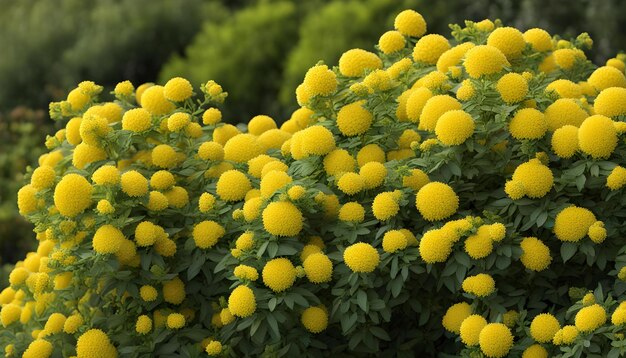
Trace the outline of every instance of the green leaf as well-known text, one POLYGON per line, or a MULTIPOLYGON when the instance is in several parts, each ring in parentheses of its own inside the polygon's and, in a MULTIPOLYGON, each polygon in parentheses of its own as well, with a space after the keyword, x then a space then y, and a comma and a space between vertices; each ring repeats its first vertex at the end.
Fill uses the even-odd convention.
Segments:
POLYGON ((561 246, 561 256, 563 260, 564 264, 566 262, 574 256, 578 249, 578 245, 574 243, 568 242, 564 242, 561 246))
POLYGON ((360 290, 358 291, 357 292, 357 303, 360 308, 365 312, 368 312, 368 308, 367 295, 365 291, 360 290))

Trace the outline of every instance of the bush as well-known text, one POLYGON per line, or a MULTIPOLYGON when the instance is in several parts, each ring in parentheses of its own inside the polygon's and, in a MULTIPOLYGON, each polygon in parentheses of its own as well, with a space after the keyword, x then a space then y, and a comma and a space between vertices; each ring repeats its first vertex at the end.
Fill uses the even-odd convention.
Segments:
POLYGON ((453 27, 453 39, 425 34, 425 22, 417 12, 403 11, 394 20, 397 31, 382 35, 379 54, 356 49, 345 52, 335 67, 319 64, 308 70, 296 94, 301 107, 278 129, 273 119, 258 115, 247 124, 247 131, 221 122, 221 112, 209 106, 221 103, 227 94, 212 80, 200 87, 201 97, 194 103, 191 83, 179 77, 141 91, 138 107, 130 82, 118 85, 116 103, 97 104, 102 88, 91 82, 81 82, 67 101, 50 105, 53 119, 71 119, 64 130, 46 141, 50 149, 18 194, 19 210, 35 224, 39 246, 10 273, 11 286, 0 293, 2 325, 0 341, 9 355, 47 357, 53 354, 67 356, 186 356, 321 356, 378 354, 384 356, 619 356, 624 345, 626 257, 623 239, 626 116, 624 58, 618 58, 599 68, 585 58, 592 41, 586 34, 566 41, 535 28, 524 33, 489 20, 453 27))

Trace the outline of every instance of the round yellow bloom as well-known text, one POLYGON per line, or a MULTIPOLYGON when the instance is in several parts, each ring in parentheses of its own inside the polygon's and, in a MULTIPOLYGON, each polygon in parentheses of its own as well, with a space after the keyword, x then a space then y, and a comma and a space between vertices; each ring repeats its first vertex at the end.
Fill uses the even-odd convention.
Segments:
POLYGON ((584 120, 578 131, 578 141, 580 150, 596 159, 608 158, 616 148, 618 141, 617 133, 613 122, 610 118, 600 115, 594 115, 584 120))
POLYGON ((479 232, 475 235, 470 236, 465 240, 464 247, 466 252, 471 258, 476 259, 481 259, 487 257, 493 250, 493 242, 490 236, 487 232, 479 232))
POLYGON ((216 193, 222 200, 232 202, 242 200, 246 194, 252 188, 249 178, 243 173, 236 170, 229 170, 220 175, 216 185, 216 193))
POLYGON ((555 220, 554 228, 554 232, 558 239, 562 241, 577 242, 586 236, 589 229, 597 220, 594 214, 589 209, 571 206, 560 211, 555 220))
POLYGON ((594 87, 599 91, 612 87, 626 87, 626 77, 623 72, 619 70, 614 67, 608 66, 603 66, 595 70, 588 78, 587 82, 594 87))
POLYGON ((97 229, 93 237, 93 248, 97 253, 104 254, 110 254, 118 252, 122 243, 125 239, 123 233, 117 228, 111 225, 106 224, 97 229))
POLYGON ((441 55, 438 60, 436 66, 438 71, 442 73, 446 73, 452 68, 460 63, 467 51, 475 46, 472 42, 465 42, 454 47, 448 50, 441 55))
POLYGON ((525 195, 531 198, 540 198, 546 195, 551 189, 553 185, 553 175, 550 169, 544 165, 537 159, 534 159, 519 165, 515 170, 513 174, 512 180, 519 183, 523 186, 525 195))
POLYGON ((106 152, 102 149, 85 143, 81 143, 75 147, 72 157, 72 163, 76 168, 80 169, 84 169, 88 165, 95 162, 103 160, 107 158, 106 152))
POLYGON ((465 302, 460 302, 449 307, 442 319, 442 324, 446 330, 452 333, 460 334, 460 328, 463 321, 472 314, 472 310, 470 305, 465 302))
POLYGON ((180 157, 173 147, 164 143, 153 148, 151 154, 152 163, 158 167, 166 169, 172 168, 178 165, 180 157))
POLYGON ((135 328, 136 332, 142 335, 144 335, 150 332, 152 328, 152 319, 146 315, 142 315, 140 316, 139 316, 136 322, 135 328))
POLYGON ((170 116, 167 120, 167 127, 170 132, 176 132, 180 131, 186 127, 191 121, 191 117, 189 114, 181 112, 177 112, 170 116))
POLYGON ((360 175, 356 173, 346 173, 340 177, 337 183, 337 187, 344 193, 348 195, 354 195, 364 189, 365 183, 364 179, 360 175))
POLYGON ((138 197, 146 195, 148 191, 148 180, 140 173, 134 170, 131 170, 121 175, 120 180, 122 191, 129 196, 134 197, 138 197))
POLYGON ((479 344, 479 337, 480 333, 485 326, 487 326, 487 322, 485 318, 477 314, 472 314, 463 321, 460 326, 460 333, 461 341, 468 346, 475 346, 479 344))
POLYGON ((328 176, 334 176, 341 173, 350 172, 354 171, 356 164, 356 160, 344 149, 335 149, 325 156, 323 162, 324 168, 328 176))
POLYGON ((74 217, 82 212, 91 205, 92 201, 91 197, 93 188, 85 178, 77 174, 66 174, 57 185, 54 192, 54 203, 60 214, 69 217, 74 217))
POLYGON ((53 186, 55 180, 56 174, 53 168, 48 166, 43 166, 34 170, 32 174, 31 180, 31 184, 33 188, 40 189, 48 188, 53 186))
POLYGON ((416 195, 416 206, 423 218, 429 221, 438 221, 446 218, 454 214, 457 210, 459 206, 459 198, 451 187, 446 184, 439 182, 430 182, 421 188, 416 195))
POLYGON ((559 97, 564 98, 570 98, 577 99, 582 96, 582 91, 581 86, 568 80, 563 79, 559 79, 552 82, 546 87, 546 92, 552 92, 556 93, 559 97))
POLYGON ((325 65, 316 65, 308 70, 304 78, 303 85, 310 97, 317 95, 327 96, 335 92, 337 87, 337 81, 335 73, 325 65))
POLYGON ((403 186, 410 188, 413 190, 418 191, 425 185, 430 182, 428 175, 420 169, 413 169, 409 172, 412 174, 403 177, 403 186))
POLYGON ((142 93, 141 97, 141 106, 153 115, 163 115, 168 114, 175 109, 175 105, 167 100, 164 94, 164 86, 154 85, 148 88, 142 93))
POLYGON ((579 127, 587 117, 587 112, 580 107, 574 100, 563 98, 556 101, 545 110, 545 116, 548 123, 548 128, 550 131, 554 131, 559 128, 566 125, 572 125, 576 127, 579 127))
POLYGON ((491 294, 495 291, 495 281, 490 275, 486 274, 477 274, 479 275, 472 276, 465 278, 462 284, 462 289, 466 292, 474 295, 478 297, 485 297, 491 294))
POLYGON ((205 351, 206 349, 207 354, 212 355, 210 356, 215 356, 219 355, 222 351, 223 348, 221 342, 217 341, 213 340, 215 341, 212 341, 207 345, 205 351))
POLYGON ((377 195, 374 199, 372 206, 372 210, 374 215, 378 220, 383 221, 387 220, 393 217, 398 213, 399 209, 398 202, 394 193, 390 192, 384 192, 377 195))
POLYGON ((430 34, 421 38, 416 44, 413 51, 413 58, 416 62, 420 62, 428 64, 436 64, 438 59, 442 54, 450 49, 450 44, 446 38, 437 34, 430 34))
POLYGON ((270 116, 264 115, 257 115, 250 120, 248 124, 248 132, 254 135, 259 136, 265 132, 269 130, 278 128, 275 122, 270 116))
POLYGON ((134 132, 142 132, 147 130, 151 128, 151 115, 146 109, 142 108, 135 108, 125 112, 122 119, 122 130, 128 130, 134 132))
MULTIPOLYGON (((17 202, 20 215, 26 215, 31 213, 37 210, 38 201, 36 196, 37 190, 31 185, 29 184, 24 186, 18 191, 17 196, 17 202)), ((70 199, 69 197, 65 200, 70 199)), ((56 196, 56 189, 55 194, 56 196)))
POLYGON ((209 108, 204 112, 202 116, 203 124, 206 125, 214 125, 218 123, 222 120, 222 114, 220 110, 216 108, 209 108))
POLYGON ((98 202, 98 203, 96 207, 97 211, 101 214, 111 214, 115 212, 115 208, 113 206, 108 200, 104 199, 103 199, 98 202))
POLYGON ((589 333, 594 331, 599 328, 605 324, 607 320, 607 316, 606 311, 603 307, 598 304, 594 304, 583 308, 576 314, 575 319, 575 325, 577 329, 581 332, 585 333, 589 333))
POLYGON ((513 137, 519 140, 529 140, 542 138, 545 134, 548 128, 547 122, 543 113, 533 108, 525 108, 516 112, 509 124, 509 131, 513 137))
POLYGON ((12 303, 3 306, 0 312, 0 321, 5 328, 15 322, 19 320, 22 311, 21 307, 16 304, 12 303))
POLYGON ((335 140, 331 131, 324 127, 319 125, 309 127, 302 131, 301 147, 304 153, 308 155, 326 155, 335 149, 335 140))
POLYGON ((148 285, 145 285, 140 288, 140 295, 141 299, 147 302, 151 302, 156 300, 158 296, 158 293, 156 289, 152 286, 148 285))
POLYGON ((521 74, 515 73, 508 73, 500 78, 497 83, 496 88, 502 99, 506 103, 510 104, 520 102, 525 98, 528 93, 528 84, 525 78, 521 74))
POLYGON ((579 148, 578 139, 578 128, 574 126, 570 125, 566 125, 561 127, 554 131, 551 141, 552 148, 556 155, 562 158, 566 159, 572 157, 579 148))
POLYGON ((413 122, 417 123, 427 102, 433 95, 429 89, 425 87, 421 87, 415 89, 410 92, 408 97, 406 101, 406 114, 407 118, 413 122))
POLYGON ((345 204, 340 208, 339 215, 339 220, 347 222, 363 222, 365 214, 365 210, 362 205, 357 202, 350 202, 345 204))
POLYGON ((526 44, 522 33, 518 29, 511 27, 502 27, 494 30, 489 36, 487 40, 487 45, 497 48, 505 55, 507 59, 513 59, 519 57, 526 44))
POLYGON ((303 226, 303 216, 299 209, 293 204, 289 202, 272 202, 264 209, 262 215, 263 225, 266 231, 271 234, 277 236, 295 236, 299 234, 303 226))
POLYGON ((333 268, 331 260, 324 254, 320 252, 316 252, 311 254, 304 260, 303 265, 304 270, 307 277, 312 283, 322 283, 330 281, 332 277, 333 268))
POLYGON ((479 332, 479 343, 481 350, 486 357, 493 358, 499 358, 507 356, 513 345, 513 341, 514 339, 509 328, 502 323, 489 323, 479 332))
POLYGON ((82 92, 78 87, 68 93, 67 99, 73 111, 78 111, 84 108, 90 100, 90 96, 82 92))
POLYGON ((474 121, 468 113, 462 110, 452 110, 446 112, 440 116, 436 123, 435 132, 439 141, 445 145, 451 146, 455 145, 459 145, 465 142, 470 137, 471 137, 474 131, 474 121))
MULTIPOLYGON (((47 358, 51 356, 53 352, 53 345, 49 342, 45 340, 40 338, 41 339, 37 339, 30 343, 23 355, 22 358, 47 358)), ((98 355, 93 357, 99 357, 98 355)))
POLYGON ((293 185, 287 192, 287 193, 290 199, 296 201, 294 200, 299 200, 304 196, 306 192, 305 188, 299 185, 293 185))
POLYGON ((166 302, 173 304, 178 305, 182 303, 186 296, 185 287, 183 282, 177 277, 169 281, 163 283, 163 297, 166 302))
POLYGON ((168 190, 177 183, 176 182, 174 176, 169 171, 163 170, 159 170, 152 175, 150 179, 150 185, 153 189, 160 190, 168 190))
POLYGON ((319 333, 323 331, 327 328, 328 322, 328 314, 326 310, 322 308, 318 307, 309 307, 302 312, 301 321, 303 325, 309 332, 314 333, 319 333))
POLYGON ((117 97, 130 96, 133 94, 134 88, 133 84, 130 81, 126 80, 128 81, 124 81, 117 83, 114 89, 114 92, 117 97))
POLYGON ((292 182, 292 178, 287 173, 280 171, 271 171, 262 178, 260 185, 260 189, 261 197, 266 198, 270 197, 277 191, 285 187, 292 182))
POLYGON ((386 232, 383 238, 382 242, 382 246, 384 251, 389 253, 393 253, 399 250, 402 250, 406 248, 408 244, 408 241, 404 233, 399 230, 391 230, 386 232))
POLYGON ((285 258, 276 258, 278 259, 273 259, 267 262, 262 271, 262 276, 264 284, 275 292, 280 292, 284 291, 292 286, 295 280, 296 276, 295 268, 291 262, 285 258))
POLYGON ((348 77, 358 77, 363 75, 366 71, 380 69, 382 68, 382 61, 376 54, 360 49, 351 49, 342 54, 339 60, 339 70, 342 75, 348 77))
POLYGON ((119 183, 120 179, 120 175, 119 171, 116 166, 108 165, 104 165, 96 170, 92 175, 92 181, 97 185, 115 185, 119 183))
POLYGON ((479 45, 467 51, 464 62, 464 67, 469 75, 474 78, 479 78, 484 75, 488 75, 497 73, 503 70, 504 66, 510 65, 509 64, 506 57, 499 49, 493 46, 485 45, 479 45))
POLYGON ((344 250, 343 257, 345 263, 353 272, 362 273, 370 273, 377 267, 380 261, 379 253, 374 247, 367 243, 359 242, 348 247, 344 250))
POLYGON ((533 344, 524 350, 523 355, 522 353, 522 358, 548 358, 548 353, 546 349, 542 346, 538 344, 533 344))
POLYGON ((179 329, 185 326, 185 318, 182 314, 178 313, 172 313, 167 316, 167 323, 166 321, 167 328, 172 329, 179 329))
POLYGON ((337 115, 337 125, 342 134, 349 136, 356 136, 365 133, 370 127, 373 120, 373 116, 367 109, 363 108, 363 102, 356 102, 345 106, 340 109, 337 115))
POLYGON ((187 80, 180 77, 176 77, 169 80, 165 85, 163 89, 163 93, 165 98, 171 101, 176 102, 182 102, 191 97, 193 93, 193 89, 191 83, 187 80))
POLYGON ((542 271, 550 265, 552 259, 549 248, 540 240, 534 237, 525 237, 520 244, 523 252, 520 258, 520 260, 525 267, 533 271, 542 271))
POLYGON ((573 67, 577 60, 585 59, 585 56, 583 52, 577 49, 567 48, 559 49, 553 52, 554 62, 558 66, 563 69, 569 70, 573 67))
POLYGON ((73 314, 66 319, 63 326, 63 330, 65 333, 72 334, 76 333, 79 327, 83 325, 84 321, 81 315, 79 314, 73 314))
POLYGON ((626 114, 626 88, 616 87, 611 87, 603 90, 596 96, 594 103, 594 110, 595 114, 603 115, 609 117, 614 117, 626 114))
POLYGON ((77 357, 92 357, 96 358, 117 357, 118 355, 117 351, 114 346, 110 341, 106 333, 98 329, 91 329, 79 336, 76 346, 77 357))
POLYGON ((427 25, 422 15, 417 12, 413 10, 404 10, 397 15, 394 21, 394 26, 396 30, 405 35, 413 37, 421 37, 425 32, 426 34, 427 25))
POLYGON ((609 176, 607 177, 606 186, 612 190, 618 190, 622 188, 622 187, 626 185, 626 169, 620 166, 616 166, 611 172, 609 176))
POLYGON ((248 134, 238 134, 228 140, 224 146, 224 159, 227 160, 239 163, 245 163, 263 153, 263 149, 258 142, 255 136, 248 134))
POLYGON ((364 181, 363 189, 372 189, 378 187, 382 185, 387 175, 387 170, 384 165, 378 162, 370 162, 365 164, 360 168, 359 175, 364 181))
POLYGON ((405 47, 406 41, 402 33, 398 31, 387 31, 381 36, 379 40, 378 45, 382 52, 386 54, 390 54, 399 51, 405 47))
POLYGON ((532 338, 538 342, 543 343, 551 342, 553 338, 557 331, 561 328, 559 323, 555 316, 551 314, 547 313, 543 313, 536 316, 532 321, 530 327, 530 331, 532 338))
POLYGON ((198 248, 205 249, 210 248, 215 245, 220 238, 225 234, 225 229, 219 224, 214 221, 202 221, 194 226, 192 234, 195 243, 198 248))
POLYGON ((546 31, 542 29, 538 28, 533 28, 528 30, 523 34, 523 38, 525 42, 531 44, 534 51, 541 52, 545 52, 549 51, 553 49, 552 40, 550 34, 546 31))
POLYGON ((424 130, 432 132, 435 131, 438 119, 446 112, 454 110, 461 110, 462 104, 452 97, 447 95, 437 95, 427 99, 420 116, 418 128, 424 130))

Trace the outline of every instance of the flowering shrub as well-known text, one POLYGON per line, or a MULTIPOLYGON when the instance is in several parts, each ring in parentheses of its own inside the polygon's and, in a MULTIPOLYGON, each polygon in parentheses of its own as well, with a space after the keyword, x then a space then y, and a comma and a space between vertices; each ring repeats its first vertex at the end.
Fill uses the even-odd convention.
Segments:
POLYGON ((537 28, 523 32, 489 20, 452 27, 453 40, 427 32, 427 23, 418 13, 408 9, 396 16, 395 29, 381 36, 378 53, 355 48, 343 54, 336 68, 320 63, 309 70, 295 93, 301 107, 279 129, 274 119, 262 115, 252 118, 246 128, 221 123, 221 112, 214 107, 228 95, 213 80, 201 86, 198 100, 189 81, 175 77, 162 86, 121 83, 115 88, 116 103, 97 103, 100 86, 84 81, 64 101, 50 105, 51 116, 68 124, 45 143, 49 149, 18 194, 19 211, 35 224, 39 246, 10 273, 11 286, 0 293, 1 341, 8 356, 43 357, 54 355, 85 357, 143 356, 271 356, 373 354, 412 356, 620 356, 626 349, 623 331, 626 322, 624 224, 625 146, 626 84, 623 58, 615 58, 599 68, 586 59, 585 51, 593 42, 584 34, 568 42, 537 28))

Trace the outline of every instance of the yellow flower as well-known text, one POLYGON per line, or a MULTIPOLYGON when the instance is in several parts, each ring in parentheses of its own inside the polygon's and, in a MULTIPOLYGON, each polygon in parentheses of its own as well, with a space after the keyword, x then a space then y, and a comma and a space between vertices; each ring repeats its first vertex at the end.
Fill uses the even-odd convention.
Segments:
POLYGON ((525 237, 520 244, 523 252, 520 258, 520 260, 525 267, 533 271, 543 271, 551 264, 552 259, 549 248, 540 240, 534 237, 525 237))
POLYGON ((484 75, 488 75, 497 73, 503 70, 504 67, 509 65, 507 59, 501 50, 496 47, 488 45, 479 45, 481 46, 476 46, 466 52, 464 63, 464 66, 468 74, 473 78, 479 78, 484 75))
POLYGON ((439 141, 445 145, 452 146, 461 144, 471 137, 474 131, 474 120, 468 113, 462 110, 452 110, 446 112, 440 116, 436 123, 435 132, 439 141))
MULTIPOLYGON (((245 163, 263 153, 263 149, 258 142, 255 136, 248 134, 237 134, 227 141, 224 146, 224 159, 227 160, 239 163, 245 163)), ((214 141, 218 141, 214 139, 214 141)))
POLYGON ((448 50, 441 55, 438 60, 436 66, 438 71, 442 73, 446 73, 453 67, 459 64, 469 49, 473 48, 475 45, 470 42, 466 42, 458 45, 448 50))
POLYGON ((501 323, 489 323, 479 332, 479 343, 481 350, 486 357, 493 358, 499 358, 507 356, 513 345, 513 341, 514 339, 509 328, 505 325, 501 323))
POLYGON ((394 21, 394 26, 396 30, 405 35, 413 37, 421 37, 426 31, 427 25, 422 15, 417 12, 413 10, 404 10, 397 15, 394 21))
POLYGON ((301 321, 303 325, 309 332, 314 333, 319 333, 323 331, 327 328, 328 322, 328 315, 327 311, 323 308, 317 307, 309 307, 302 312, 301 321))
POLYGON ((50 357, 53 351, 53 345, 49 342, 43 339, 39 338, 31 342, 21 358, 46 358, 50 357))
POLYGON ((106 224, 97 229, 93 237, 93 248, 97 253, 102 254, 110 254, 118 252, 122 243, 125 239, 123 233, 117 228, 111 225, 106 224))
POLYGON ((523 38, 525 42, 531 44, 534 51, 541 52, 545 52, 549 51, 553 49, 552 40, 550 34, 546 31, 542 29, 538 28, 532 28, 523 33, 523 38))
POLYGON ((144 335, 148 333, 152 330, 152 319, 146 315, 142 315, 140 316, 139 316, 136 322, 135 328, 136 332, 142 335, 144 335))
POLYGON ((348 195, 353 195, 359 192, 364 189, 365 184, 365 180, 359 174, 353 173, 346 173, 341 176, 337 182, 337 187, 344 193, 348 195))
POLYGON ((603 90, 596 96, 594 103, 594 110, 595 114, 603 115, 609 117, 614 117, 626 114, 626 88, 616 87, 611 87, 603 90))
POLYGON ((370 127, 373 120, 373 115, 362 106, 364 102, 355 102, 342 107, 337 114, 337 125, 341 133, 347 136, 356 136, 365 133, 370 127))
POLYGON ((556 155, 562 158, 566 159, 572 157, 576 152, 579 148, 578 133, 578 128, 574 126, 570 125, 566 125, 561 127, 554 131, 551 141, 552 148, 556 155))
POLYGON ((381 36, 379 40, 378 45, 382 52, 386 54, 390 54, 399 51, 405 47, 406 41, 402 33, 398 31, 387 31, 381 36))
POLYGON ((106 152, 102 149, 95 146, 89 145, 85 143, 81 143, 75 147, 72 157, 72 163, 76 168, 80 169, 84 169, 88 165, 95 162, 103 160, 107 158, 106 152))
POLYGON ((231 323, 235 320, 235 318, 232 314, 228 309, 229 308, 223 308, 219 314, 219 315, 222 325, 227 325, 231 323))
POLYGON ((103 199, 98 202, 98 203, 96 208, 99 213, 104 215, 111 214, 115 212, 115 208, 113 206, 108 200, 104 199, 103 199))
POLYGON ((450 44, 446 38, 437 34, 430 34, 421 38, 416 44, 413 51, 413 58, 416 62, 420 62, 428 64, 436 64, 438 59, 442 54, 450 49, 450 44))
POLYGON ((60 214, 69 217, 74 217, 81 213, 92 204, 91 194, 92 195, 93 188, 85 178, 77 174, 66 174, 57 185, 54 192, 54 203, 60 214))
POLYGON ((269 130, 278 128, 275 122, 271 117, 265 115, 257 115, 250 120, 248 124, 248 133, 258 136, 269 130))
POLYGON ((462 289, 466 292, 474 295, 478 297, 485 297, 491 295, 495 290, 495 281, 490 275, 486 274, 477 274, 479 275, 472 276, 465 278, 462 284, 462 289))
POLYGON ((480 231, 476 234, 468 237, 465 241, 464 248, 470 257, 474 259, 481 259, 487 257, 493 250, 493 242, 489 234, 485 231, 481 232, 480 231))
POLYGON ((367 75, 363 80, 362 84, 366 86, 368 92, 371 91, 385 91, 390 89, 393 85, 391 78, 387 71, 377 69, 367 75))
POLYGON ((226 233, 225 229, 219 224, 214 221, 202 221, 194 226, 192 234, 195 243, 198 248, 205 249, 210 248, 216 244, 219 239, 226 233))
POLYGON ((517 311, 513 310, 509 310, 503 314, 503 322, 507 327, 511 328, 515 326, 520 315, 517 311))
POLYGON ((462 101, 469 101, 474 95, 476 91, 469 78, 464 80, 461 82, 461 86, 459 88, 456 92, 456 98, 462 101))
POLYGON ((302 186, 298 185, 295 185, 288 189, 287 193, 290 199, 296 201, 296 200, 300 200, 305 194, 306 193, 306 189, 302 186))
POLYGON ((151 128, 151 115, 146 109, 142 108, 134 108, 136 109, 131 109, 125 112, 122 119, 122 130, 128 130, 134 132, 142 132, 147 130, 151 128))
POLYGON ((167 127, 170 132, 177 132, 183 130, 191 121, 191 117, 189 114, 181 112, 177 112, 169 116, 167 120, 167 127))
POLYGON ((383 221, 387 220, 393 217, 398 213, 399 209, 398 201, 396 197, 393 192, 384 192, 377 195, 374 199, 372 206, 372 210, 374 215, 378 220, 383 221))
MULTIPOLYGON (((153 85, 144 90, 143 93, 139 97, 141 106, 153 115, 163 115, 168 114, 175 109, 175 105, 167 100, 164 94, 164 87, 157 85, 153 85)), ((139 95, 139 89, 136 94, 139 95)))
POLYGON ((544 165, 537 159, 533 159, 525 163, 519 165, 515 170, 511 181, 520 183, 523 187, 525 195, 531 198, 540 198, 546 195, 551 189, 553 185, 553 175, 550 169, 544 165))
POLYGON ((13 303, 11 303, 3 306, 0 312, 0 321, 5 328, 13 323, 19 321, 22 310, 21 307, 13 303))
POLYGON ((550 92, 552 91, 562 98, 570 98, 577 99, 581 97, 582 93, 581 86, 568 80, 563 79, 559 79, 552 82, 546 87, 546 92, 550 92))
POLYGON ((216 194, 223 200, 233 202, 242 200, 246 194, 252 188, 249 178, 243 173, 236 170, 229 170, 220 175, 216 185, 216 194))
POLYGON ((382 246, 384 251, 389 253, 393 253, 399 250, 402 250, 406 248, 408 244, 408 240, 403 232, 399 230, 391 230, 386 232, 383 238, 382 242, 382 246))
POLYGON ((422 260, 429 264, 446 261, 451 253, 453 241, 447 233, 444 230, 436 229, 428 231, 424 234, 419 242, 419 250, 422 260))
POLYGON ((51 187, 54 185, 56 174, 53 168, 48 166, 43 166, 34 170, 31 177, 31 185, 36 189, 42 189, 51 187))
POLYGON ((90 329, 84 333, 78 338, 76 346, 77 357, 117 357, 118 353, 114 346, 110 341, 106 333, 98 329, 90 329))
POLYGON ((551 342, 557 331, 561 328, 559 323, 557 319, 551 314, 547 313, 543 313, 534 317, 531 323, 530 327, 530 331, 532 338, 538 342, 543 343, 551 342))
POLYGON ((589 229, 597 220, 594 214, 589 209, 571 206, 560 211, 555 220, 554 228, 554 232, 558 239, 562 241, 575 242, 580 240, 586 236, 589 229))
POLYGON ((595 70, 588 78, 587 82, 594 87, 599 91, 612 87, 626 87, 626 77, 624 74, 624 72, 619 70, 614 67, 608 66, 603 66, 595 70))
POLYGON ((263 225, 266 231, 272 235, 279 236, 295 236, 299 234, 303 226, 303 216, 299 209, 293 204, 289 202, 272 202, 264 209, 262 215, 263 225))
POLYGON ((367 243, 359 242, 348 247, 344 250, 343 257, 345 263, 353 272, 362 273, 371 273, 378 266, 380 259, 378 252, 374 247, 367 243))
POLYGON ((502 99, 506 103, 510 104, 520 102, 525 98, 528 93, 528 84, 525 78, 521 75, 517 73, 508 73, 500 78, 497 83, 496 88, 502 99))
POLYGON ((595 243, 599 244, 603 242, 606 238, 607 236, 607 232, 602 221, 596 221, 595 223, 591 225, 588 231, 588 235, 591 240, 595 243))
POLYGON ((249 287, 245 286, 237 286, 231 293, 228 299, 228 308, 231 313, 235 316, 243 318, 247 317, 251 315, 255 312, 256 308, 256 301, 255 296, 253 292, 249 287))
POLYGON ((257 270, 253 267, 245 265, 240 265, 234 268, 233 274, 238 278, 244 280, 256 281, 258 278, 258 274, 257 270))
POLYGON ((421 188, 416 195, 416 206, 423 218, 429 221, 438 221, 446 218, 454 214, 457 210, 459 206, 459 198, 451 187, 446 184, 439 182, 430 182, 421 188))
POLYGON ((347 222, 363 222, 365 214, 365 210, 361 204, 357 202, 350 202, 345 204, 340 208, 339 215, 339 220, 347 222))
POLYGON ((618 140, 617 133, 613 122, 610 118, 600 115, 594 115, 584 120, 578 131, 578 142, 581 151, 591 156, 595 159, 601 159, 608 158, 617 146, 618 140))
POLYGON ((463 321, 472 314, 472 310, 470 305, 465 302, 461 302, 453 305, 449 307, 442 319, 442 324, 446 330, 452 333, 460 334, 460 328, 463 321))
POLYGON ((218 123, 222 120, 222 114, 220 110, 216 108, 209 108, 204 112, 202 116, 203 124, 206 125, 214 125, 218 123))
POLYGON ((17 202, 20 215, 26 215, 31 213, 37 210, 38 200, 36 196, 37 191, 32 185, 28 184, 19 189, 17 196, 17 202))
POLYGON ((331 131, 324 127, 319 125, 315 125, 307 128, 300 132, 302 135, 301 147, 305 155, 316 155, 323 156, 335 149, 335 140, 331 131))
POLYGON ((566 125, 572 125, 576 127, 579 127, 587 117, 587 112, 580 107, 574 100, 563 98, 556 101, 545 109, 545 116, 548 123, 548 130, 553 131, 566 125))
POLYGON ((606 323, 607 319, 606 311, 603 307, 598 304, 594 304, 583 308, 576 314, 575 319, 575 325, 577 329, 581 332, 585 333, 589 333, 594 331, 602 326, 606 323))
POLYGON ((339 70, 342 75, 348 77, 358 77, 363 75, 366 71, 380 69, 382 68, 382 61, 376 54, 360 49, 351 49, 342 54, 339 60, 339 70))
MULTIPOLYGON (((330 281, 332 277, 333 268, 332 263, 328 257, 324 254, 320 252, 316 252, 309 255, 304 259, 303 263, 303 267, 306 275, 309 280, 313 283, 322 283, 330 281)), ((313 246, 312 244, 307 246, 313 246)))
POLYGON ((516 112, 509 124, 509 131, 513 137, 519 140, 529 140, 542 138, 546 133, 548 126, 544 114, 537 110, 532 108, 525 108, 516 112))
POLYGON ((309 96, 317 96, 315 95, 328 96, 335 92, 337 87, 337 81, 335 73, 325 65, 316 65, 308 70, 304 78, 303 85, 309 96))
POLYGON ((480 333, 485 326, 487 326, 487 322, 485 318, 477 314, 473 314, 464 319, 460 326, 460 334, 461 340, 465 345, 470 346, 475 346, 479 344, 479 337, 480 333))
POLYGON ((292 182, 292 178, 287 173, 280 171, 271 171, 262 178, 260 185, 261 198, 268 198, 272 196, 276 191, 280 190, 285 187, 292 182))
POLYGON ((417 123, 419 120, 422 112, 427 102, 433 95, 429 89, 425 87, 422 87, 411 90, 406 100, 405 110, 406 112, 406 117, 413 122, 417 123))
POLYGON ((189 81, 180 77, 176 77, 169 80, 165 85, 163 89, 163 93, 165 98, 171 101, 176 102, 182 102, 191 97, 193 93, 193 88, 189 81))
POLYGON ((205 351, 206 351, 208 355, 215 356, 219 355, 222 351, 223 348, 221 342, 213 340, 206 347, 205 351))
POLYGON ((447 95, 436 95, 427 100, 422 110, 419 121, 418 129, 432 132, 435 131, 438 119, 446 112, 454 110, 461 110, 462 104, 452 97, 447 95))
POLYGON ((607 177, 606 186, 612 190, 618 190, 622 188, 626 183, 626 169, 620 166, 616 166, 611 172, 609 176, 607 177))
POLYGON ((84 321, 81 315, 77 313, 70 316, 66 319, 64 323, 63 330, 65 333, 72 334, 76 333, 79 327, 83 325, 84 321))
POLYGON ((489 36, 487 40, 487 45, 497 48, 509 59, 513 59, 519 57, 526 44, 522 33, 515 28, 509 27, 501 27, 494 30, 489 36))
POLYGON ((121 175, 120 179, 122 191, 129 196, 134 197, 138 197, 146 195, 148 191, 148 180, 140 173, 134 170, 131 170, 121 175))
POLYGON ((99 168, 93 173, 91 178, 95 185, 115 185, 119 183, 120 179, 120 175, 119 171, 115 166, 109 165, 104 165, 99 168))
POLYGON ((185 318, 182 314, 178 313, 172 313, 167 316, 167 323, 166 321, 167 328, 172 329, 179 329, 185 326, 185 318))
POLYGON ((334 176, 340 173, 349 172, 354 171, 356 164, 356 160, 344 149, 335 149, 325 156, 323 162, 324 168, 328 176, 334 176))
POLYGON ((135 90, 133 85, 129 80, 120 82, 115 86, 114 91, 114 92, 117 98, 122 97, 130 96, 132 95, 134 90, 135 90))
POLYGON ((90 100, 90 96, 81 91, 78 87, 68 93, 67 99, 73 111, 78 111, 84 108, 90 100))
POLYGON ((173 280, 167 281, 163 284, 163 295, 165 302, 172 303, 170 304, 178 305, 182 303, 186 296, 185 287, 184 283, 176 276, 173 280))

